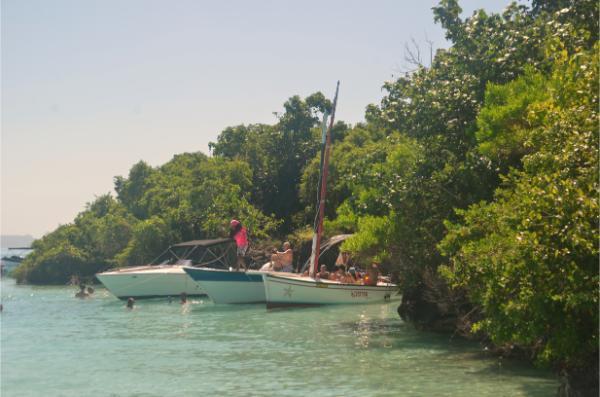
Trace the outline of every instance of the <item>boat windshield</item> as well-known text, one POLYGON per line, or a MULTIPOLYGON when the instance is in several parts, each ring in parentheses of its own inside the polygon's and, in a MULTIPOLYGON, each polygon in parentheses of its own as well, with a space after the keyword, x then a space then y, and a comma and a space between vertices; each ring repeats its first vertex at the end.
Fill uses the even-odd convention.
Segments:
POLYGON ((236 253, 235 244, 232 240, 226 239, 220 240, 200 240, 172 245, 152 262, 151 265, 182 265, 200 267, 222 268, 224 269, 235 265, 236 261, 236 253))

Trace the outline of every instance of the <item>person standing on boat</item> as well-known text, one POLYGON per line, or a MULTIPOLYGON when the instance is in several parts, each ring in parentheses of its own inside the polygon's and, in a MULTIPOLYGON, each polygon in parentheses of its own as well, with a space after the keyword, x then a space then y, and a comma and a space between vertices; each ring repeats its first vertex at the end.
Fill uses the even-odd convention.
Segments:
POLYGON ((248 242, 247 231, 245 227, 243 227, 240 221, 233 219, 230 223, 230 238, 234 239, 236 243, 237 247, 237 264, 236 269, 238 272, 241 266, 246 270, 246 266, 244 258, 248 249, 248 242))

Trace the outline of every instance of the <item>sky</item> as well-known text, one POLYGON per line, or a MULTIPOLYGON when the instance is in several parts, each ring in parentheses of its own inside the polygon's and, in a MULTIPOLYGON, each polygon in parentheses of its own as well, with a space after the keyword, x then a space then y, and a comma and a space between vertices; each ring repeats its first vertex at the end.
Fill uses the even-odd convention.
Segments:
MULTIPOLYGON (((1 0, 1 157, 0 230, 2 234, 29 234, 38 237, 70 221, 96 196, 113 191, 113 176, 127 175, 129 168, 141 159, 156 167, 181 152, 208 151, 208 145, 225 127, 245 123, 275 123, 273 112, 282 111, 284 100, 296 94, 306 96, 319 90, 331 98, 337 80, 341 81, 337 118, 352 124, 363 120, 365 106, 381 101, 383 82, 401 74, 409 67, 404 60, 404 46, 414 38, 424 50, 428 39, 438 48, 448 47, 441 26, 434 24, 431 8, 437 1, 375 0, 288 1, 246 0, 203 1, 199 0, 1 0)), ((477 7, 499 13, 509 0, 462 1, 463 15, 468 17, 477 7)))

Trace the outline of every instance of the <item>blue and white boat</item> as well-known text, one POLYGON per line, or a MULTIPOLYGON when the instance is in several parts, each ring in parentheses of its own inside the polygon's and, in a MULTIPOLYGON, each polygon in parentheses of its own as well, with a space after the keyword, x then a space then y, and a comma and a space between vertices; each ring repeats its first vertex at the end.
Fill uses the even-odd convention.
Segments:
POLYGON ((255 270, 241 271, 205 268, 197 268, 185 266, 182 268, 191 278, 199 284, 213 302, 219 304, 265 303, 265 294, 262 275, 267 272, 255 270))

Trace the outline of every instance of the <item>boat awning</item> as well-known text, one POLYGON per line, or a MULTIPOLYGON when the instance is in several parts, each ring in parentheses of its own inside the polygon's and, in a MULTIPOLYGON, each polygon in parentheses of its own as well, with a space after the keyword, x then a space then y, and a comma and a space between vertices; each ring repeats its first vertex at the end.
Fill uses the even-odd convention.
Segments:
MULTIPOLYGON (((337 246, 352 236, 352 234, 342 234, 340 235, 336 235, 331 237, 327 240, 321 244, 321 250, 320 248, 319 258, 320 258, 333 247, 337 246)), ((301 268, 301 272, 303 272, 309 267, 310 263, 310 256, 305 262, 301 268)))
POLYGON ((227 268, 235 265, 237 260, 236 249, 236 245, 234 239, 222 238, 221 239, 199 240, 195 240, 174 244, 165 251, 149 264, 154 265, 167 265, 182 264, 200 267, 227 268))
POLYGON ((352 236, 352 234, 340 234, 342 235, 337 235, 333 236, 323 244, 323 248, 328 247, 334 246, 339 244, 352 236))
POLYGON ((228 243, 232 243, 233 240, 228 238, 223 238, 219 239, 197 240, 188 241, 172 245, 172 247, 185 247, 196 246, 207 247, 228 243))

